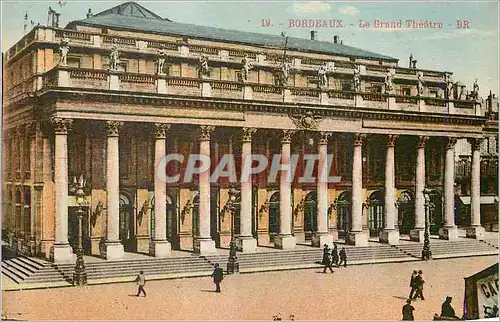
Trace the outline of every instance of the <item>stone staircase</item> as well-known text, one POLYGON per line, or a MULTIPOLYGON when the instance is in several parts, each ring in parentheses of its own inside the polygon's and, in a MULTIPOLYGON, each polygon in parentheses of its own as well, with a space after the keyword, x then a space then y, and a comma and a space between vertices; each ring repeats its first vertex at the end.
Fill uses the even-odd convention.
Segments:
MULTIPOLYGON (((322 266, 321 263, 323 251, 319 248, 311 248, 309 249, 274 251, 265 251, 253 253, 238 253, 237 255, 239 266, 241 272, 249 272, 259 270, 286 269, 297 268, 315 267, 322 266)), ((346 248, 347 260, 348 265, 351 264, 361 263, 365 264, 383 262, 400 261, 401 259, 412 260, 411 255, 406 254, 398 249, 385 245, 379 245, 375 246, 360 247, 348 246, 339 246, 346 248)), ((227 256, 209 255, 211 256, 202 256, 212 265, 218 262, 225 270, 228 260, 227 256)))
MULTIPOLYGON (((431 239, 430 242, 432 254, 433 258, 446 258, 470 256, 493 255, 499 255, 498 240, 494 245, 494 240, 481 241, 473 239, 460 238, 457 240, 451 241, 431 239)), ((420 258, 423 246, 423 243, 410 243, 406 244, 403 244, 392 246, 409 255, 420 258)))

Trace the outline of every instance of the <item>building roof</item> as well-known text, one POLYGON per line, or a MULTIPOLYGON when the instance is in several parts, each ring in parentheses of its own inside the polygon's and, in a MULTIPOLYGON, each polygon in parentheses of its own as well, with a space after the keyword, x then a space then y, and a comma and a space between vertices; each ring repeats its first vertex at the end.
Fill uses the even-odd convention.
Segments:
MULTIPOLYGON (((103 26, 125 30, 132 30, 155 33, 173 35, 180 35, 195 38, 255 45, 281 48, 285 45, 281 36, 248 32, 183 23, 174 22, 168 19, 162 18, 153 12, 134 2, 127 2, 101 12, 91 17, 81 20, 74 21, 68 24, 68 29, 77 25, 96 26, 103 26)), ((292 50, 304 51, 355 57, 398 61, 398 59, 388 56, 375 53, 338 43, 290 37, 288 39, 288 48, 292 50)))

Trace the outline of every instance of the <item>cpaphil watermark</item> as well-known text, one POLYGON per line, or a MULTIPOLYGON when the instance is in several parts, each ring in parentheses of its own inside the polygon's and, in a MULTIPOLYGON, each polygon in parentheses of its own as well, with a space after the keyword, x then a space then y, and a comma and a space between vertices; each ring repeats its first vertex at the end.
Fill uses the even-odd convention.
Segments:
POLYGON ((224 154, 217 163, 213 162, 209 156, 200 154, 191 154, 186 157, 181 154, 168 154, 159 161, 156 168, 156 176, 164 183, 188 183, 193 182, 196 176, 209 174, 210 182, 215 183, 224 178, 231 183, 242 183, 251 182, 252 176, 267 172, 267 182, 275 183, 280 172, 279 180, 289 183, 295 182, 298 167, 300 162, 301 173, 297 178, 298 183, 337 183, 341 181, 341 176, 331 175, 334 158, 334 154, 326 154, 325 159, 321 160, 320 154, 293 154, 284 159, 281 154, 273 155, 271 161, 263 154, 252 154, 245 156, 241 161, 232 154, 224 154))

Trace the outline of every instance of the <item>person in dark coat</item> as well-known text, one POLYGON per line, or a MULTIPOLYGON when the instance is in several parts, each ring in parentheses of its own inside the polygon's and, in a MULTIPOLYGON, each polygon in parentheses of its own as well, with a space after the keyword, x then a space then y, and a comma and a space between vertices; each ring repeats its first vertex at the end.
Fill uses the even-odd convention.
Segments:
POLYGON ((331 265, 330 252, 330 251, 327 244, 325 244, 324 247, 323 251, 323 255, 322 264, 325 265, 323 272, 324 273, 326 273, 326 269, 329 268, 329 269, 332 273, 334 272, 331 265))
POLYGON ((334 247, 331 253, 332 257, 332 262, 337 268, 339 265, 339 256, 337 246, 338 245, 334 244, 334 247))
POLYGON ((445 317, 459 319, 455 314, 455 312, 452 306, 451 305, 452 297, 448 296, 447 296, 445 301, 442 305, 441 313, 441 317, 445 317))
POLYGON ((405 304, 402 309, 402 313, 403 317, 402 320, 405 321, 413 321, 414 319, 413 313, 414 309, 414 308, 411 304, 411 299, 407 299, 405 304))
POLYGON ((343 265, 342 264, 343 262, 345 268, 347 264, 347 257, 346 252, 344 247, 342 247, 342 249, 340 251, 339 255, 340 259, 339 266, 343 265))
POLYGON ((135 282, 137 283, 138 287, 138 291, 136 296, 139 297, 141 292, 145 295, 143 296, 146 297, 146 293, 144 289, 144 286, 146 282, 145 276, 143 271, 141 270, 138 276, 136 277, 135 282))
POLYGON ((417 275, 414 280, 416 289, 416 291, 415 295, 413 299, 420 297, 421 300, 425 300, 423 293, 423 286, 425 282, 422 276, 422 270, 419 270, 417 275))
POLYGON ((220 287, 220 283, 222 282, 223 278, 223 272, 222 268, 220 268, 218 263, 214 264, 215 268, 211 276, 212 277, 214 282, 216 285, 216 291, 214 292, 221 292, 220 287))
POLYGON ((414 294, 416 290, 415 282, 415 278, 418 274, 417 270, 414 270, 412 273, 410 283, 411 291, 409 295, 409 299, 412 299, 414 294))

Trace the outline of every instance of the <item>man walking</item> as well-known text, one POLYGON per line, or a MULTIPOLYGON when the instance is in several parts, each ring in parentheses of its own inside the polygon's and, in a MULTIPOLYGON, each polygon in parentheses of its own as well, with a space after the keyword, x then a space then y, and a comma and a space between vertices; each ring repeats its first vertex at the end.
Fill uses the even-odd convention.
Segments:
POLYGON ((343 249, 341 249, 339 254, 340 258, 339 266, 341 266, 343 262, 344 263, 344 267, 346 267, 347 263, 347 259, 346 252, 344 247, 341 248, 343 249))
POLYGON ((323 251, 323 255, 322 264, 325 265, 323 272, 324 273, 326 273, 326 270, 328 267, 332 274, 334 272, 331 265, 330 252, 327 244, 325 244, 324 247, 323 251))
POLYGON ((417 275, 414 280, 415 281, 416 293, 413 299, 420 297, 421 300, 425 300, 423 293, 423 286, 425 282, 422 276, 423 273, 422 270, 419 270, 417 275))
POLYGON ((416 290, 415 281, 415 277, 418 275, 417 270, 414 270, 412 273, 410 283, 411 291, 409 295, 409 299, 412 299, 414 294, 416 290))
POLYGON ((337 267, 339 267, 339 256, 337 246, 338 245, 334 244, 334 247, 331 254, 332 256, 332 260, 333 264, 337 267))
POLYGON ((138 276, 136 277, 135 282, 137 283, 138 287, 138 291, 136 296, 139 297, 139 296, 141 292, 145 295, 143 296, 146 297, 146 293, 144 289, 144 286, 146 282, 145 276, 143 271, 141 270, 138 276))
POLYGON ((222 268, 220 268, 218 263, 215 263, 215 268, 211 276, 212 277, 214 282, 216 285, 216 292, 221 293, 220 284, 223 279, 223 272, 222 268))
POLYGON ((414 308, 411 304, 411 299, 407 299, 405 304, 402 309, 402 313, 403 317, 402 320, 405 321, 413 321, 414 319, 413 313, 414 309, 414 308))

